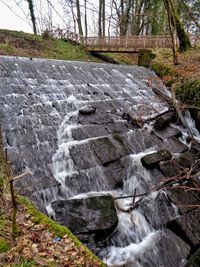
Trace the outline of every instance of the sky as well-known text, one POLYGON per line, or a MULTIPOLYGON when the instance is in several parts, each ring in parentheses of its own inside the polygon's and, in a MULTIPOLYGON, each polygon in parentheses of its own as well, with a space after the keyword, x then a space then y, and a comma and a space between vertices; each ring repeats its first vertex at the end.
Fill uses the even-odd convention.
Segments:
POLYGON ((25 17, 28 15, 28 6, 26 1, 21 1, 21 5, 22 9, 26 11, 24 15, 22 11, 13 0, 2 0, 4 1, 0 1, 0 29, 6 29, 22 31, 31 33, 33 32, 32 29, 30 21, 25 17), (5 4, 9 5, 15 12, 17 15, 14 14, 5 4), (17 17, 20 16, 21 18, 17 17))
MULTIPOLYGON (((41 0, 39 1, 34 1, 36 21, 37 21, 37 28, 39 31, 39 33, 43 32, 47 27, 49 20, 49 14, 51 14, 53 24, 54 28, 68 29, 69 30, 74 31, 74 26, 72 18, 72 12, 64 6, 63 10, 63 0, 41 0)), ((5 29, 21 31, 33 33, 32 26, 30 18, 28 4, 27 0, 0 0, 0 29, 5 29)), ((92 11, 91 10, 98 1, 99 0, 88 0, 88 9, 87 13, 88 17, 88 32, 92 35, 97 32, 97 14, 92 11)), ((81 8, 84 9, 84 1, 80 0, 81 8)), ((78 33, 77 23, 76 25, 76 30, 78 33)), ((83 29, 84 27, 84 17, 83 19, 83 29)))

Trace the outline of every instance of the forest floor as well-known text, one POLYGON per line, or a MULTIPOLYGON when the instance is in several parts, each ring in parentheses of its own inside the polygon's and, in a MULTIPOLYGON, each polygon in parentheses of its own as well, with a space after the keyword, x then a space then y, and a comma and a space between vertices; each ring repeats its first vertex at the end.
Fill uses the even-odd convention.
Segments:
POLYGON ((200 47, 196 47, 189 50, 183 53, 179 53, 178 56, 178 65, 174 65, 173 62, 173 57, 172 50, 170 49, 158 49, 154 51, 156 55, 155 59, 153 60, 151 64, 152 68, 163 81, 164 83, 170 87, 173 84, 178 84, 182 83, 186 80, 188 79, 195 78, 199 79, 200 75, 200 47))

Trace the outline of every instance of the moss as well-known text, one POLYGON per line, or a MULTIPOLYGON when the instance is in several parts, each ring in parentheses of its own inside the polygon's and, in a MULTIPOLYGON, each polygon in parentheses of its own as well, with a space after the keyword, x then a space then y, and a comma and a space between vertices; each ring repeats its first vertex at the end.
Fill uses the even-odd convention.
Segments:
POLYGON ((200 265, 200 249, 198 249, 195 254, 191 257, 187 265, 187 267, 199 267, 200 265))
POLYGON ((10 245, 5 239, 1 238, 0 239, 0 253, 3 252, 5 252, 9 250, 10 249, 10 245))
POLYGON ((169 75, 173 75, 175 74, 173 70, 168 66, 163 64, 156 61, 152 63, 151 66, 152 70, 160 77, 162 78, 169 75))
POLYGON ((113 136, 113 140, 114 139, 118 142, 123 146, 124 146, 123 138, 120 134, 116 133, 111 136, 113 136))
MULTIPOLYGON (((2 189, 3 190, 4 185, 4 181, 3 177, 0 177, 0 193, 2 189)), ((0 162, 0 164, 1 164, 1 163, 0 162)))
POLYGON ((194 106, 200 107, 200 79, 198 78, 196 79, 189 79, 187 80, 182 84, 176 87, 176 94, 177 98, 183 102, 188 104, 194 106))
POLYGON ((140 49, 139 52, 138 62, 138 66, 140 66, 149 67, 151 62, 156 56, 152 51, 153 50, 145 49, 140 49))

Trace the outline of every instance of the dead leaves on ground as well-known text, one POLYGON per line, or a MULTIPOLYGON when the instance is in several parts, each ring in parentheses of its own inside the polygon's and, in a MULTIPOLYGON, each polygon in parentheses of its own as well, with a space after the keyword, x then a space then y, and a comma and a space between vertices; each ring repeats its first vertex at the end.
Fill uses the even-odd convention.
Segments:
POLYGON ((20 263, 20 261, 22 258, 27 261, 34 260, 36 264, 33 266, 53 266, 76 267, 80 266, 91 267, 100 266, 100 263, 95 259, 86 251, 84 247, 77 247, 73 240, 66 235, 61 238, 60 237, 56 237, 54 233, 49 231, 47 226, 42 224, 35 224, 30 216, 27 212, 25 208, 21 206, 18 212, 17 222, 19 229, 19 234, 12 247, 10 251, 6 255, 2 266, 13 267, 20 263))

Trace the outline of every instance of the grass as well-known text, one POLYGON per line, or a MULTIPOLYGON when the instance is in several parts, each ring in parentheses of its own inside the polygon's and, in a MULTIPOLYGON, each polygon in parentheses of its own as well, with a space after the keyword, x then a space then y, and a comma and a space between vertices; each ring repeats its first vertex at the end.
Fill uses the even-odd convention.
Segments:
POLYGON ((69 60, 92 61, 100 61, 95 58, 80 45, 75 45, 70 43, 63 40, 56 39, 52 38, 44 38, 41 36, 36 36, 32 34, 16 31, 4 30, 0 30, 0 54, 3 55, 35 57, 49 58, 56 59, 69 60))
POLYGON ((37 265, 35 261, 33 260, 26 261, 26 260, 22 258, 19 264, 15 265, 15 267, 32 267, 37 265))
POLYGON ((136 65, 137 63, 137 54, 135 53, 112 53, 106 52, 108 53, 102 53, 102 54, 107 56, 113 59, 120 64, 125 65, 136 65))

